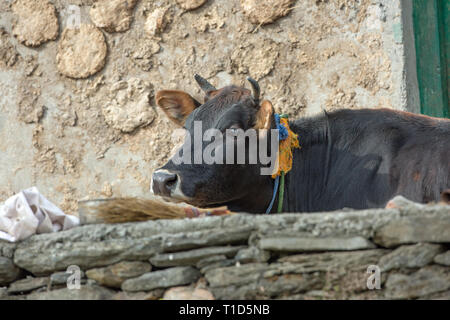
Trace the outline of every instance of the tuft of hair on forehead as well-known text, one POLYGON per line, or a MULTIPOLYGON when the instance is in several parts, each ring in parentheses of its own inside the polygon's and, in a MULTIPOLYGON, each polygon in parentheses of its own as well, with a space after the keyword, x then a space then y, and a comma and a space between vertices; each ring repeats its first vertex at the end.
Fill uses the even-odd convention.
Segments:
POLYGON ((239 102, 247 97, 251 98, 251 91, 245 88, 236 86, 235 85, 231 85, 222 88, 215 91, 212 91, 208 99, 209 100, 214 100, 214 104, 218 104, 224 106, 234 104, 239 102))

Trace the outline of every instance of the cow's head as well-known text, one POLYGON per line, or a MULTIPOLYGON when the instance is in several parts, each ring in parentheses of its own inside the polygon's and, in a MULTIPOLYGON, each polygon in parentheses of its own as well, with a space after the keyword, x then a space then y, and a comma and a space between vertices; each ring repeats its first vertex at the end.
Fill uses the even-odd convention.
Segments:
POLYGON ((248 77, 252 90, 242 87, 232 85, 217 89, 200 76, 195 75, 195 79, 205 93, 204 102, 200 103, 186 92, 173 90, 163 90, 156 93, 156 103, 170 119, 184 129, 186 134, 183 145, 167 163, 153 173, 151 190, 155 193, 173 201, 184 201, 197 206, 212 206, 225 204, 242 210, 250 208, 257 211, 265 208, 272 187, 270 175, 261 174, 263 168, 273 167, 273 160, 270 155, 271 133, 269 129, 274 128, 274 111, 271 103, 266 100, 259 102, 260 91, 258 82, 248 77), (256 162, 250 163, 250 152, 255 152, 255 141, 248 136, 241 140, 234 138, 241 133, 255 131, 259 148, 264 144, 267 149, 266 155, 271 158, 271 163, 263 163, 259 157, 256 162), (223 133, 222 140, 208 137, 208 131, 223 133), (213 155, 217 159, 224 159, 214 163, 202 158, 207 154, 213 155), (237 150, 245 150, 245 163, 242 165, 242 155, 237 150), (234 150, 234 157, 230 164, 231 154, 230 144, 234 150), (249 205, 238 205, 241 201, 249 205))

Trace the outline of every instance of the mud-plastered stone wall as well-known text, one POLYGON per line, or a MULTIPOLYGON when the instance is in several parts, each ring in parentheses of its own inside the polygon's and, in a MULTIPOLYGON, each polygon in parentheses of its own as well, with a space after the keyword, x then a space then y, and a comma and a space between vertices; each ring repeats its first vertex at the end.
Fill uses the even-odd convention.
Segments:
POLYGON ((218 87, 230 84, 244 84, 246 75, 259 80, 264 98, 271 100, 277 110, 296 118, 339 108, 381 108, 407 109, 405 94, 401 14, 400 1, 374 0, 273 0, 261 2, 254 0, 178 0, 160 1, 138 0, 10 0, 0 2, 0 201, 25 188, 36 185, 42 193, 68 213, 75 213, 80 199, 120 196, 145 196, 148 192, 152 170, 165 162, 174 145, 170 134, 175 127, 155 106, 154 93, 161 89, 182 89, 202 101, 202 96, 192 77, 197 72, 218 87))
POLYGON ((449 300, 450 293, 450 206, 442 204, 420 205, 397 196, 390 209, 373 209, 358 211, 341 211, 326 213, 261 215, 239 214, 217 217, 152 221, 111 225, 99 224, 87 225, 56 233, 35 235, 17 243, 0 242, 0 300, 35 299, 51 300, 58 299, 225 299, 439 299, 449 300))

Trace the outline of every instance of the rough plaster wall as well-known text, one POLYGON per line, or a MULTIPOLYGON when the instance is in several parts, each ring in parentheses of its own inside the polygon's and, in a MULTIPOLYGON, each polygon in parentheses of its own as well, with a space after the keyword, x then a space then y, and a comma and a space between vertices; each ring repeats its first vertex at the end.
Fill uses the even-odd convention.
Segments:
POLYGON ((35 48, 25 47, 13 35, 14 18, 9 1, 0 3, 0 54, 0 201, 32 184, 67 212, 76 212, 78 199, 131 195, 144 197, 148 192, 152 170, 166 161, 173 144, 170 138, 173 126, 155 106, 153 96, 158 89, 183 89, 200 100, 202 96, 193 79, 193 73, 200 73, 218 87, 232 83, 244 84, 245 76, 250 75, 259 80, 264 97, 271 100, 277 110, 296 117, 339 108, 380 107, 406 109, 406 91, 404 83, 403 42, 400 0, 296 0, 287 16, 265 25, 252 24, 244 13, 239 0, 222 1, 209 0, 197 9, 185 12, 176 1, 137 1, 129 30, 117 33, 103 31, 107 45, 106 65, 96 74, 85 79, 71 79, 59 73, 56 61, 61 35, 67 24, 69 4, 81 6, 81 23, 92 23, 89 13, 94 0, 53 0, 59 21, 59 37, 35 48), (129 114, 122 109, 135 111, 134 119, 125 125, 123 121, 129 114))
POLYGON ((420 100, 417 75, 416 62, 415 42, 413 24, 413 17, 412 0, 401 0, 402 12, 402 21, 403 31, 402 29, 403 39, 404 64, 403 81, 404 86, 402 89, 404 100, 403 104, 406 106, 408 111, 416 113, 420 113, 420 100))

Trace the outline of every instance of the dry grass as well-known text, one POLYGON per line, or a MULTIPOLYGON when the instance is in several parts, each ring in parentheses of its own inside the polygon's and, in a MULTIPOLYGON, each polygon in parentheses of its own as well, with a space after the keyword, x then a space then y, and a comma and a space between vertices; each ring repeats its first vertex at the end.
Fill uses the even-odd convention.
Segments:
POLYGON ((167 202, 162 199, 156 197, 151 199, 127 198, 120 198, 84 201, 79 203, 80 212, 80 216, 83 215, 91 221, 107 223, 120 223, 164 219, 176 219, 191 218, 203 216, 232 214, 226 207, 208 208, 198 208, 185 204, 178 204, 167 202))

